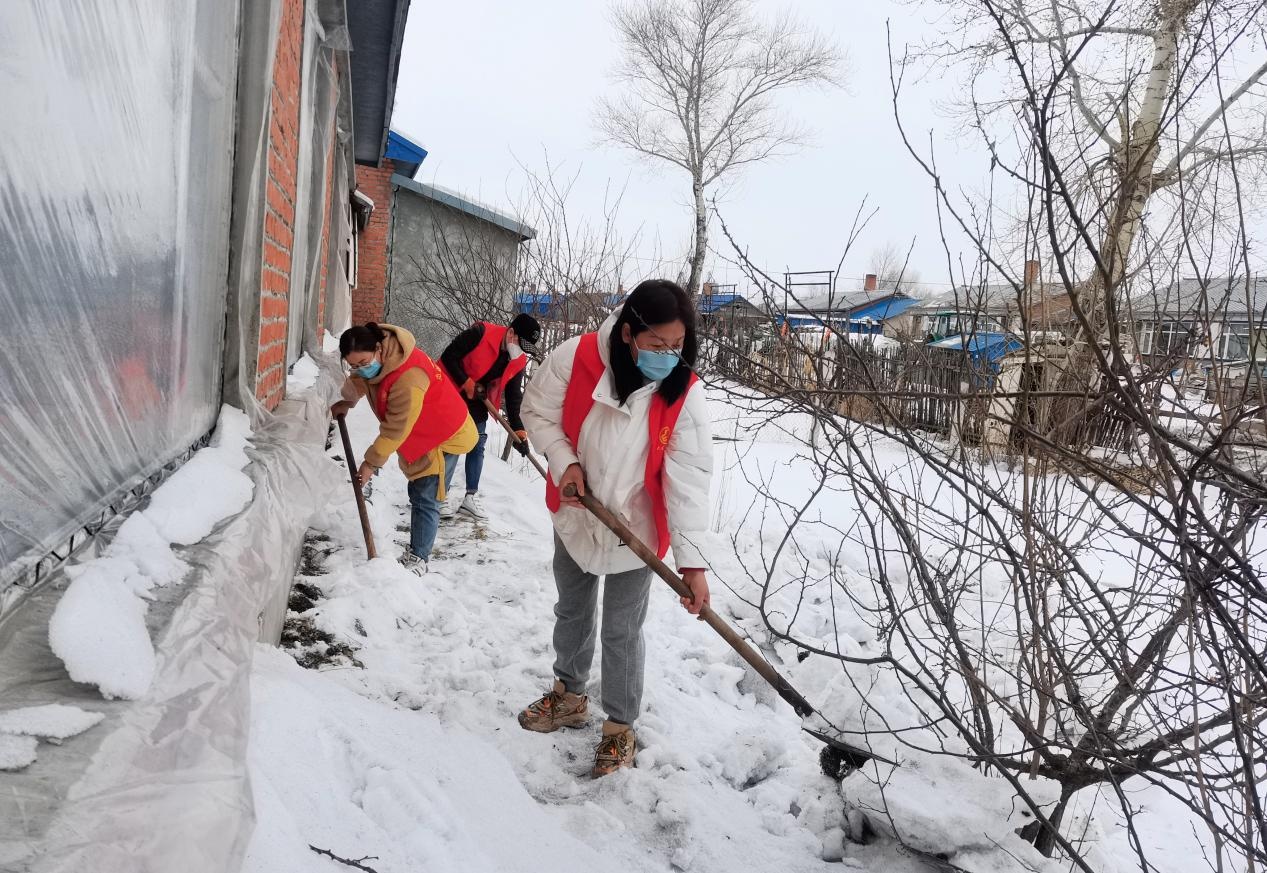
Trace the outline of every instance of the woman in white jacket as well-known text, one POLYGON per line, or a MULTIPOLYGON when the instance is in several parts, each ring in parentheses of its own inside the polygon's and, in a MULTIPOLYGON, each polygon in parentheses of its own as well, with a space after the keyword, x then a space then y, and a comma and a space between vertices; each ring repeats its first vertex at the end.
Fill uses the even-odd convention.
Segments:
POLYGON ((519 713, 519 722, 525 729, 547 732, 588 722, 587 684, 595 646, 599 576, 606 576, 602 620, 602 705, 607 714, 592 773, 596 777, 632 764, 636 748, 633 724, 641 708, 645 651, 642 633, 648 602, 652 571, 577 501, 560 494, 570 484, 594 496, 627 522, 634 534, 664 555, 669 549, 693 596, 681 601, 693 615, 710 601, 702 551, 708 538, 709 500, 713 453, 704 390, 692 371, 697 349, 694 306, 679 285, 662 279, 642 282, 597 332, 567 341, 546 358, 526 389, 521 414, 532 442, 547 459, 551 477, 546 494, 555 529, 554 574, 558 591, 554 637, 556 681, 551 691, 519 713))

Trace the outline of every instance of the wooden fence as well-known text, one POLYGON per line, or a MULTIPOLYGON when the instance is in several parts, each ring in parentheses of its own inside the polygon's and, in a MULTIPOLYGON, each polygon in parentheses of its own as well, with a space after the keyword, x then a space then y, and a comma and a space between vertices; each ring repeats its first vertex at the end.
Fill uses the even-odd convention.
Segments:
MULTIPOLYGON (((1026 430, 1047 431, 1052 403, 1038 399, 1042 384, 1027 386, 1035 394, 1027 395, 1023 373, 1014 369, 1010 380, 1001 365, 959 350, 938 348, 920 343, 897 343, 888 339, 790 336, 768 337, 705 335, 699 367, 708 374, 774 396, 806 391, 841 416, 896 428, 911 428, 950 435, 969 443, 988 443, 1007 450, 1026 451, 1026 430)), ((1134 440, 1134 426, 1102 404, 1092 406, 1074 433, 1081 444, 1123 450, 1134 440)))

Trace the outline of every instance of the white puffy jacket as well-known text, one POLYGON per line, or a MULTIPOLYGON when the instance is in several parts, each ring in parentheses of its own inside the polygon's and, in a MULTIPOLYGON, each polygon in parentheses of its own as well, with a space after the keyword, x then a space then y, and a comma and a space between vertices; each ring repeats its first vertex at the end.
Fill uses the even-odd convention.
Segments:
MULTIPOLYGON (((649 446, 649 407, 658 383, 648 384, 632 394, 623 407, 618 402, 610 370, 609 339, 616 317, 615 313, 599 328, 598 345, 605 370, 593 394, 595 403, 581 429, 575 452, 562 427, 562 409, 580 338, 569 340, 552 352, 534 374, 523 396, 522 417, 532 443, 546 458, 556 483, 571 464, 579 463, 586 477, 589 492, 625 521, 634 533, 654 550, 658 543, 651 501, 644 484, 649 446)), ((690 388, 666 451, 663 476, 673 559, 679 569, 708 567, 710 494, 713 457, 712 439, 703 383, 697 382, 690 388)), ((582 569, 595 574, 619 573, 645 566, 638 557, 584 508, 563 506, 553 517, 554 527, 570 555, 582 569)))

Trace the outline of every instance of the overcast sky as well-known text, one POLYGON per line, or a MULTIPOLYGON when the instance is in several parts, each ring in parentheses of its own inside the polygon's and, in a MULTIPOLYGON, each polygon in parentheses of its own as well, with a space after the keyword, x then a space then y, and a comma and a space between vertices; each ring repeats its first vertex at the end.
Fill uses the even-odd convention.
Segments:
MULTIPOLYGON (((675 167, 652 167, 617 148, 599 143, 591 119, 596 97, 616 87, 608 75, 617 52, 604 0, 475 0, 439 3, 416 0, 411 7, 392 124, 431 151, 417 177, 460 190, 498 207, 513 208, 522 185, 517 160, 532 168, 542 167, 544 151, 568 172, 582 171, 576 198, 577 211, 599 214, 605 185, 627 186, 621 214, 625 234, 641 229, 650 255, 657 237, 665 254, 685 255, 690 231, 689 176, 675 167)), ((913 5, 885 0, 758 0, 758 9, 773 12, 792 5, 803 20, 832 36, 847 56, 847 86, 844 90, 785 93, 781 103, 789 117, 814 128, 816 143, 778 161, 749 167, 721 204, 721 214, 758 263, 776 273, 836 268, 854 215, 864 198, 879 210, 862 239, 843 264, 842 277, 859 277, 870 270, 873 250, 886 243, 914 247, 910 264, 932 292, 950 281, 930 183, 900 141, 891 105, 885 27, 891 18, 895 45, 917 41, 936 31, 938 25, 913 5)), ((956 81, 948 77, 915 85, 902 97, 908 133, 926 147, 930 131, 948 187, 983 189, 989 172, 988 154, 937 106, 955 93, 956 81)), ((707 266, 719 282, 744 282, 738 269, 713 256, 707 266)), ((729 255, 730 249, 714 221, 711 245, 729 255)), ((951 234, 952 251, 966 249, 962 238, 951 234)))

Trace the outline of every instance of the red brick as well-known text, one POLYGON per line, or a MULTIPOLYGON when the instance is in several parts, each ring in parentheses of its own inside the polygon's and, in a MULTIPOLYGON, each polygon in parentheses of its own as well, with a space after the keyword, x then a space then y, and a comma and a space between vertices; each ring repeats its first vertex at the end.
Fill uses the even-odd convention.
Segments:
POLYGON ((284 272, 288 272, 291 265, 291 260, 290 253, 277 245, 276 243, 266 240, 264 244, 264 263, 269 266, 273 267, 284 272))
POLYGON ((287 331, 287 324, 283 321, 272 321, 261 324, 260 333, 260 344, 265 347, 271 344, 282 340, 286 337, 287 331))

